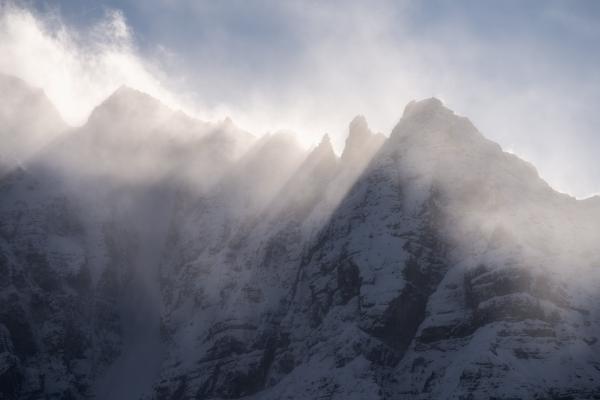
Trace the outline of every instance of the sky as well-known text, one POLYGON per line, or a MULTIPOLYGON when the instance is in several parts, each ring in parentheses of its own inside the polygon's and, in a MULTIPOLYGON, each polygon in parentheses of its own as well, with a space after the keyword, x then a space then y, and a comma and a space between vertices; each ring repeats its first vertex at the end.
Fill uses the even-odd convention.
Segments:
POLYGON ((600 117, 600 1, 469 1, 465 0, 399 1, 284 1, 107 0, 97 1, 76 0, 0 2, 0 72, 16 75, 43 89, 69 124, 82 125, 93 108, 123 83, 147 92, 171 106, 206 120, 218 120, 230 116, 238 125, 258 135, 279 130, 293 130, 307 147, 315 144, 328 132, 338 153, 342 149, 350 120, 359 113, 366 117, 372 129, 388 135, 410 100, 436 96, 458 114, 469 117, 485 136, 532 163, 554 188, 581 198, 600 192, 599 135, 600 117))

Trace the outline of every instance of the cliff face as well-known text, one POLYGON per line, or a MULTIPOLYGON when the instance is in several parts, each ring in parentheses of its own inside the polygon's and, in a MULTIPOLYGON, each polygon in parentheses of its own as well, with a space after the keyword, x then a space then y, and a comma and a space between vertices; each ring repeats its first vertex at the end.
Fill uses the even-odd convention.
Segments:
POLYGON ((0 182, 0 287, 0 393, 7 398, 215 399, 220 398, 300 399, 327 398, 592 398, 600 393, 599 311, 600 267, 600 210, 594 200, 578 201, 555 192, 539 178, 534 168, 483 137, 467 119, 456 115, 435 98, 409 104, 389 139, 371 132, 363 116, 353 119, 343 155, 336 157, 326 136, 316 148, 306 153, 289 134, 275 134, 255 140, 228 121, 211 126, 167 109, 146 96, 123 87, 95 111, 87 124, 34 159, 26 169, 16 169, 0 182))

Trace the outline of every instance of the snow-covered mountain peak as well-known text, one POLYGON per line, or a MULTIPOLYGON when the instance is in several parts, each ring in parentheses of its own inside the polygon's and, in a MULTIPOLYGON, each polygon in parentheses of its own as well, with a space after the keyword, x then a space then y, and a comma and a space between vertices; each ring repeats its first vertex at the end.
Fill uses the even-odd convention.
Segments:
POLYGON ((126 85, 122 85, 109 96, 105 100, 101 105, 108 106, 106 105, 119 106, 126 106, 136 104, 141 106, 153 104, 154 105, 160 104, 160 101, 154 97, 144 92, 138 90, 126 85))
POLYGON ((36 120, 38 124, 44 123, 51 126, 47 128, 55 128, 55 125, 59 125, 63 129, 67 128, 66 124, 43 90, 32 86, 17 77, 0 73, 0 92, 2 95, 0 98, 0 116, 3 127, 10 127, 15 124, 22 124, 26 122, 21 119, 23 113, 30 112, 27 123, 32 124, 31 120, 36 120))
POLYGON ((118 99, 122 100, 135 98, 144 99, 148 101, 158 102, 158 100, 152 96, 144 92, 131 87, 125 84, 121 84, 107 99, 118 99))
MULTIPOLYGON (((577 201, 548 189, 531 166, 483 137, 468 119, 454 114, 435 98, 410 103, 389 139, 373 133, 362 115, 352 120, 341 160, 334 154, 328 134, 310 152, 301 147, 293 133, 279 132, 255 140, 228 120, 212 123, 195 120, 138 91, 123 86, 98 107, 89 123, 54 144, 23 173, 13 173, 0 182, 0 399, 68 398, 73 399, 294 399, 583 398, 597 398, 600 366, 600 273, 600 198, 577 201)), ((30 107, 23 103, 23 115, 32 117, 30 107)))
POLYGON ((465 125, 458 130, 478 132, 477 130, 466 118, 458 116, 438 99, 434 98, 430 98, 418 101, 412 101, 407 104, 404 110, 402 117, 399 122, 393 130, 391 136, 404 136, 407 134, 416 134, 420 136, 426 136, 431 133, 450 133, 450 127, 458 124, 465 125))
POLYGON ((440 155, 440 153, 460 153, 459 149, 465 150, 469 148, 479 153, 486 153, 490 151, 497 152, 501 150, 497 144, 485 138, 472 123, 468 118, 457 115, 436 98, 431 98, 419 101, 411 101, 406 107, 402 117, 391 133, 390 137, 393 142, 401 141, 403 147, 407 146, 425 148, 432 153, 431 156, 440 155))
POLYGON ((146 123, 153 123, 159 120, 164 120, 172 115, 173 111, 157 99, 145 93, 124 85, 122 85, 93 110, 88 120, 88 124, 93 124, 117 123, 130 124, 135 123, 144 125, 146 123))
POLYGON ((33 154, 69 129, 56 109, 42 90, 31 86, 22 80, 12 76, 0 74, 0 176, 20 164, 27 161, 33 154))
POLYGON ((320 142, 316 148, 314 150, 322 153, 326 153, 335 154, 332 147, 331 140, 329 134, 325 133, 327 134, 324 134, 320 142))
POLYGON ((301 171, 304 168, 314 168, 321 169, 320 174, 328 174, 335 171, 326 171, 323 169, 330 169, 335 170, 335 166, 337 162, 337 157, 333 149, 330 138, 328 134, 324 134, 320 142, 308 155, 300 168, 301 171))
POLYGON ((408 103, 405 108, 403 114, 403 118, 408 117, 427 114, 437 113, 439 112, 447 114, 453 114, 453 112, 444 105, 442 101, 434 97, 418 101, 414 100, 408 103))
POLYGON ((346 163, 350 162, 351 163, 356 162, 362 158, 366 158, 370 159, 376 150, 378 150, 385 140, 385 137, 381 134, 374 134, 369 127, 366 118, 360 114, 354 118, 350 123, 348 136, 346 139, 344 150, 341 157, 342 161, 346 163))
POLYGON ((362 115, 357 115, 359 116, 354 117, 352 121, 350 122, 349 127, 349 136, 363 136, 371 134, 366 118, 362 115))

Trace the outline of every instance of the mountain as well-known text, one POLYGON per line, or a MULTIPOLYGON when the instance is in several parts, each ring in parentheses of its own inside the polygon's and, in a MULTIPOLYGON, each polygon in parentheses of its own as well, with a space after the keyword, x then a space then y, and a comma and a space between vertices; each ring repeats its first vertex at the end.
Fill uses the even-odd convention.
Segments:
POLYGON ((0 276, 7 277, 0 282, 0 397, 10 399, 182 399, 515 398, 597 398, 600 394, 600 302, 600 209, 597 198, 580 201, 555 191, 539 177, 535 168, 484 137, 468 119, 456 115, 435 98, 409 103, 389 137, 373 133, 362 115, 352 120, 342 156, 335 155, 327 135, 310 151, 299 146, 293 135, 280 132, 255 139, 228 120, 215 124, 194 120, 133 89, 121 88, 94 111, 86 125, 64 135, 0 181, 0 276))
POLYGON ((43 91, 32 87, 20 79, 0 73, 0 129, 0 176, 4 175, 25 162, 40 149, 57 138, 69 129, 43 91))
POLYGON ((229 122, 207 124, 168 109, 151 97, 128 88, 121 88, 93 111, 86 125, 69 132, 47 146, 23 167, 7 175, 0 183, 0 268, 4 278, 0 294, 0 319, 6 351, 0 387, 3 398, 45 397, 56 398, 76 398, 98 392, 98 398, 111 397, 102 381, 107 377, 119 377, 121 371, 143 366, 145 370, 121 386, 112 378, 109 386, 121 388, 121 399, 145 389, 161 358, 153 357, 137 360, 140 355, 160 347, 158 296, 158 263, 178 192, 200 194, 221 174, 225 174, 253 138, 229 122), (212 167, 211 174, 192 174, 193 170, 204 165, 212 167), (188 130, 173 132, 169 126, 180 127, 174 121, 187 126, 188 130))

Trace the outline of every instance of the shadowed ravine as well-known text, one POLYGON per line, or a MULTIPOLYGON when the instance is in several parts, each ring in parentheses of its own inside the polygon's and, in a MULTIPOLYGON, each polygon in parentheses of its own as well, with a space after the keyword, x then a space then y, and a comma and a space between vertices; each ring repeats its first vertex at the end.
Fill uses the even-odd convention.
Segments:
POLYGON ((139 398, 151 394, 153 385, 160 372, 161 364, 165 352, 160 335, 161 302, 160 297, 160 283, 158 271, 165 245, 172 214, 174 193, 159 189, 143 191, 134 197, 134 203, 122 211, 126 225, 132 228, 131 234, 138 240, 136 256, 131 267, 131 271, 124 286, 119 308, 122 327, 123 352, 110 366, 97 381, 95 391, 98 398, 121 400, 139 398))

